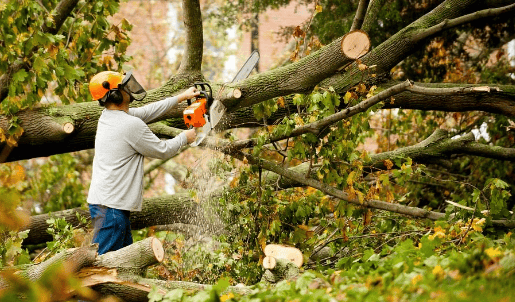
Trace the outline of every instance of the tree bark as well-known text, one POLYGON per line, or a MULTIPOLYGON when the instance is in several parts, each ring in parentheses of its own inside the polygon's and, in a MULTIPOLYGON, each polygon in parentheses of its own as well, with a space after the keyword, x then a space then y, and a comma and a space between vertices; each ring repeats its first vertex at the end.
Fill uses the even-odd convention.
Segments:
POLYGON ((203 33, 202 18, 200 8, 199 0, 183 0, 182 5, 184 13, 184 21, 186 32, 186 38, 185 49, 178 73, 180 74, 191 73, 200 75, 203 52, 203 33))

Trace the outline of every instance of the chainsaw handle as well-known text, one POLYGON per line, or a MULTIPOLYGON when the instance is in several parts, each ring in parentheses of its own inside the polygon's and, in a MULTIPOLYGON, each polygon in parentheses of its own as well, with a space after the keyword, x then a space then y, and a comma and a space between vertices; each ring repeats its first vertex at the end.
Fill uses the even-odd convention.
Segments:
POLYGON ((206 86, 207 87, 209 88, 209 94, 212 95, 212 90, 211 86, 207 83, 203 82, 197 82, 193 84, 195 88, 199 89, 199 90, 207 92, 206 86))
POLYGON ((198 82, 193 84, 195 88, 196 88, 199 90, 201 96, 202 95, 206 98, 207 102, 207 106, 210 107, 213 101, 212 93, 212 89, 210 85, 208 83, 202 82, 198 82), (209 88, 209 91, 205 88, 209 88))

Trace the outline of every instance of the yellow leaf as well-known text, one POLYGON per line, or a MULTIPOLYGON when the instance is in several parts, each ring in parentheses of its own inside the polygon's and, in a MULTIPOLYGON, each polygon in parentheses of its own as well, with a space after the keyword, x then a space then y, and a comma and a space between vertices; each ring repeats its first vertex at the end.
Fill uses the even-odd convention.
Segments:
POLYGON ((23 128, 18 126, 15 130, 13 134, 13 135, 15 138, 16 139, 17 139, 22 136, 23 132, 24 134, 24 130, 23 128))
POLYGON ((12 136, 12 135, 8 137, 6 141, 7 145, 11 147, 17 147, 17 141, 14 136, 12 136))
POLYGON ((352 95, 348 90, 344 96, 344 102, 347 103, 349 102, 352 96, 352 95))
POLYGON ((436 265, 432 271, 433 275, 439 279, 443 278, 445 274, 445 272, 440 265, 436 265))
POLYGON ((423 279, 423 276, 419 274, 417 275, 414 277, 413 277, 411 281, 412 285, 416 285, 417 283, 423 279))
POLYGON ((310 231, 310 227, 306 225, 297 225, 297 227, 305 231, 310 231))
POLYGON ((294 117, 295 123, 298 125, 304 125, 304 122, 301 117, 297 115, 297 116, 294 117))
POLYGON ((353 172, 349 173, 347 180, 347 184, 350 186, 354 185, 353 184, 354 179, 355 171, 351 171, 353 172))
POLYGON ((225 302, 227 300, 231 299, 235 297, 233 293, 231 291, 230 293, 222 295, 220 298, 220 300, 221 302, 225 302))
POLYGON ((387 159, 388 160, 384 160, 383 162, 387 169, 388 170, 390 170, 393 166, 393 164, 391 160, 387 159))
POLYGON ((358 201, 361 203, 359 204, 363 204, 364 200, 364 195, 361 191, 357 191, 358 199, 358 201))
POLYGON ((3 142, 7 139, 4 131, 1 127, 0 129, 0 142, 3 142))
POLYGON ((369 67, 366 65, 361 63, 357 65, 359 66, 358 67, 360 71, 363 71, 367 69, 369 67))
POLYGON ((498 256, 502 255, 502 252, 496 249, 497 248, 490 248, 486 249, 485 252, 491 259, 497 258, 498 256))
POLYGON ((280 97, 277 99, 277 103, 281 108, 285 108, 285 101, 284 97, 280 96, 282 97, 280 97))
POLYGON ((387 191, 386 194, 386 202, 390 203, 394 200, 394 196, 392 192, 391 191, 387 191))
POLYGON ((362 83, 361 83, 356 87, 356 91, 360 93, 366 92, 367 88, 366 90, 366 85, 365 85, 362 83))
POLYGON ((266 243, 266 238, 267 237, 263 236, 259 238, 258 239, 259 243, 263 251, 264 251, 267 244, 266 243))
POLYGON ((372 97, 374 94, 375 89, 378 87, 374 85, 375 86, 372 86, 366 96, 368 98, 372 97))
POLYGON ((350 195, 349 196, 350 199, 354 199, 356 197, 356 193, 355 189, 351 186, 347 189, 346 188, 346 192, 350 195))
POLYGON ((316 8, 315 9, 317 13, 323 12, 322 11, 322 6, 320 5, 316 5, 316 8))

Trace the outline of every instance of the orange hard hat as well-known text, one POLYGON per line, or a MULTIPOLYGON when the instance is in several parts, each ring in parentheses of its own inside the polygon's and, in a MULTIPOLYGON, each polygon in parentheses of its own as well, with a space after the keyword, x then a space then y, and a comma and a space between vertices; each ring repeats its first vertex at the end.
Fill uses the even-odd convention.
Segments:
POLYGON ((89 85, 89 89, 92 96, 93 100, 99 100, 103 98, 109 90, 114 89, 118 89, 118 86, 122 81, 124 77, 121 73, 110 71, 104 71, 95 75, 91 80, 89 85))

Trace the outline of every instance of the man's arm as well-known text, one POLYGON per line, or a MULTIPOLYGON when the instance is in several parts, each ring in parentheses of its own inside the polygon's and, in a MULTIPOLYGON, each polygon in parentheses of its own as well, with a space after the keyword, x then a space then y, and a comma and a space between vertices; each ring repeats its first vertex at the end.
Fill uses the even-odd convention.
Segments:
POLYGON ((177 136, 172 139, 164 140, 159 139, 148 127, 147 125, 144 125, 143 133, 135 143, 131 144, 134 149, 139 153, 146 157, 161 159, 167 159, 172 157, 178 153, 181 147, 187 144, 189 140, 187 133, 188 130, 182 132, 177 136))
POLYGON ((190 99, 200 94, 197 89, 192 87, 187 90, 176 96, 167 98, 163 100, 156 102, 137 108, 129 108, 129 114, 139 118, 146 123, 150 123, 158 120, 167 113, 175 106, 185 100, 190 99))

